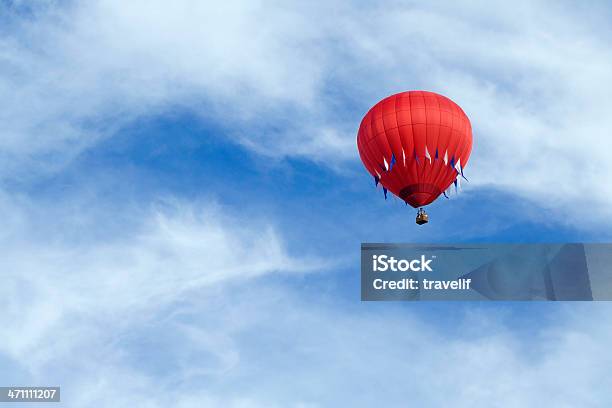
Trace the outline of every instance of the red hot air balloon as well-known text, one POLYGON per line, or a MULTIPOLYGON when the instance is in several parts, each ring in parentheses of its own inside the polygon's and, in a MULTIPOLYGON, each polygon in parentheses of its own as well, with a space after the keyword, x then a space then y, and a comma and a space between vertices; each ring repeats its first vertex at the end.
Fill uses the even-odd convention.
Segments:
POLYGON ((461 108, 447 97, 432 92, 422 91, 408 91, 389 96, 376 104, 367 112, 361 122, 357 137, 357 144, 361 159, 369 173, 375 178, 375 182, 382 184, 386 196, 387 190, 415 208, 419 208, 417 219, 418 224, 425 224, 429 218, 421 208, 432 202, 453 184, 457 185, 459 177, 463 177, 463 169, 467 164, 472 149, 472 134, 470 121, 461 108))

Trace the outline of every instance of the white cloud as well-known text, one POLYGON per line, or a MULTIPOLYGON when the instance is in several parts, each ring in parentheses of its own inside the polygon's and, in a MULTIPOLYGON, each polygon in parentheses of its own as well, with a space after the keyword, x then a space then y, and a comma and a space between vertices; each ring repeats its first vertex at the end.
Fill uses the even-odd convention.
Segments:
MULTIPOLYGON (((578 203, 592 211, 594 222, 610 219, 610 191, 600 176, 612 173, 607 141, 610 52, 605 44, 609 34, 596 12, 567 10, 545 2, 503 6, 477 2, 466 6, 385 3, 324 5, 228 1, 215 5, 192 2, 109 2, 49 3, 20 19, 4 9, 0 55, 0 179, 22 177, 59 168, 74 156, 138 118, 186 109, 221 122, 230 137, 261 153, 274 156, 297 155, 323 161, 355 158, 354 131, 362 113, 377 99, 403 88, 426 88, 446 93, 462 105, 473 119, 477 143, 470 169, 472 185, 499 188, 523 195, 568 216, 578 203)), ((610 325, 606 305, 595 304, 554 314, 559 324, 535 329, 530 337, 514 329, 511 322, 488 322, 486 314, 456 319, 463 335, 441 331, 437 322, 389 305, 350 306, 261 281, 277 272, 299 273, 324 267, 319 260, 296 258, 288 254, 279 235, 267 220, 246 220, 209 204, 166 203, 148 210, 124 208, 119 215, 85 203, 60 202, 55 205, 0 194, 0 271, 1 376, 5 383, 60 383, 66 406, 219 406, 238 407, 401 406, 418 400, 420 406, 438 406, 453 401, 459 406, 491 406, 491 399, 501 406, 608 406, 610 325)))
POLYGON ((245 220, 211 204, 189 204, 167 200, 147 210, 122 208, 122 215, 81 202, 80 212, 72 211, 73 205, 60 201, 53 208, 28 199, 1 195, 0 210, 7 218, 0 241, 0 301, 2 337, 0 344, 0 379, 6 384, 61 384, 64 406, 153 407, 259 407, 404 406, 408 401, 423 406, 440 406, 452 401, 458 406, 542 406, 609 406, 611 356, 607 351, 612 337, 608 308, 603 302, 575 307, 536 308, 538 327, 521 327, 500 307, 479 310, 468 306, 441 324, 438 313, 396 304, 354 304, 333 293, 314 292, 311 281, 299 286, 271 277, 330 268, 316 259, 289 256, 279 236, 267 220, 245 220))
POLYGON ((315 292, 313 281, 273 279, 281 274, 293 276, 331 267, 320 260, 289 255, 270 221, 240 218, 213 204, 187 204, 166 199, 150 209, 93 207, 85 200, 64 198, 51 206, 41 200, 0 195, 0 211, 7 219, 0 238, 0 301, 2 337, 0 344, 0 379, 6 384, 60 384, 65 406, 134 407, 267 407, 404 406, 408 401, 423 406, 440 406, 452 401, 458 406, 522 406, 609 406, 611 356, 607 351, 612 335, 605 303, 541 309, 536 328, 519 327, 498 307, 480 310, 468 306, 442 324, 438 312, 395 304, 357 304, 335 292, 315 292))
POLYGON ((0 266, 3 282, 0 288, 0 324, 3 329, 1 352, 18 360, 22 358, 34 367, 56 353, 68 352, 75 342, 91 341, 99 335, 108 342, 103 326, 113 327, 109 335, 177 302, 185 295, 233 281, 246 281, 271 273, 305 272, 324 267, 323 261, 306 257, 295 258, 287 254, 282 241, 273 227, 264 220, 245 220, 227 215, 216 205, 189 205, 175 201, 162 202, 150 210, 122 208, 126 213, 116 216, 99 208, 87 208, 83 201, 75 214, 67 202, 60 202, 57 207, 41 205, 42 201, 30 202, 27 198, 15 199, 2 194, 0 208, 6 220, 0 240, 0 266))
POLYGON ((338 159, 356 159, 354 133, 362 113, 376 100, 395 91, 411 88, 439 90, 459 102, 472 118, 476 143, 469 169, 473 185, 510 191, 556 212, 570 222, 585 222, 575 207, 588 208, 594 223, 610 220, 610 189, 602 176, 612 173, 609 151, 610 105, 612 54, 607 45, 611 33, 605 24, 607 11, 547 2, 521 2, 506 6, 479 1, 461 5, 413 3, 328 4, 226 1, 217 5, 192 1, 166 2, 126 2, 109 0, 77 3, 49 3, 20 20, 8 14, 6 34, 0 43, 0 127, 1 175, 15 177, 55 168, 100 138, 110 135, 135 118, 186 108, 218 122, 233 139, 265 155, 301 155, 338 166, 338 159))
POLYGON ((44 361, 21 357, 16 364, 21 367, 29 362, 27 382, 57 382, 63 386, 63 402, 66 406, 159 407, 169 406, 190 407, 332 407, 344 405, 363 407, 378 405, 397 407, 413 404, 425 407, 447 405, 451 401, 458 407, 586 406, 593 407, 607 406, 611 402, 607 391, 612 384, 607 374, 612 363, 608 349, 612 337, 608 307, 603 303, 539 311, 555 322, 528 329, 517 329, 511 318, 504 318, 499 308, 455 314, 451 326, 442 329, 436 313, 417 314, 424 308, 402 308, 395 305, 348 305, 318 294, 313 298, 284 286, 261 284, 256 281, 203 288, 181 295, 178 305, 170 310, 162 302, 144 314, 127 309, 109 319, 88 314, 77 320, 72 314, 69 332, 51 332, 52 346, 47 338, 36 344, 50 354, 44 361))
POLYGON ((281 112, 284 104, 301 107, 314 104, 321 69, 313 52, 308 51, 309 59, 302 59, 303 47, 314 48, 306 43, 316 41, 317 31, 292 11, 270 10, 257 3, 228 1, 218 5, 188 1, 170 6, 164 2, 105 2, 59 3, 49 6, 13 25, 0 44, 0 93, 3 106, 0 115, 1 149, 10 161, 3 165, 13 172, 14 160, 20 161, 31 156, 37 159, 54 152, 64 160, 102 136, 110 134, 139 116, 160 113, 178 106, 209 117, 222 116, 224 121, 241 121, 255 118, 266 110, 281 112))

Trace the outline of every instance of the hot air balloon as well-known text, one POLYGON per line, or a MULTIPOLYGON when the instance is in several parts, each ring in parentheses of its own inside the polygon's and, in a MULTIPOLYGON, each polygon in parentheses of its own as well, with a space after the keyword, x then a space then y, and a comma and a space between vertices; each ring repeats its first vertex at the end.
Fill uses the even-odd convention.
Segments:
POLYGON ((357 137, 357 144, 361 160, 375 181, 376 185, 381 184, 386 198, 388 190, 411 206, 418 209, 416 222, 420 225, 428 222, 428 216, 422 208, 431 203, 453 185, 457 188, 469 158, 472 146, 472 134, 470 121, 461 108, 447 97, 429 91, 408 91, 389 96, 377 103, 367 112, 361 122, 357 137))

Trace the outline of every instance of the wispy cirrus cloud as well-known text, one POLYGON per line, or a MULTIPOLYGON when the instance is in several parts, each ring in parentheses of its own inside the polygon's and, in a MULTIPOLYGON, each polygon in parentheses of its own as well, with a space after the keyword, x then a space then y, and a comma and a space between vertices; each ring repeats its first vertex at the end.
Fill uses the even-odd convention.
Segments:
POLYGON ((111 341, 116 330, 178 302, 187 294, 228 283, 234 280, 245 281, 272 273, 302 273, 327 267, 326 262, 312 258, 296 258, 288 254, 280 237, 267 220, 243 220, 227 214, 215 204, 193 205, 178 201, 164 201, 150 209, 122 208, 125 213, 118 217, 106 209, 81 206, 75 214, 66 202, 41 208, 24 197, 18 200, 3 194, 0 204, 1 212, 13 223, 6 223, 3 229, 0 266, 4 283, 0 289, 2 314, 3 340, 0 352, 17 360, 28 356, 27 361, 35 366, 55 353, 63 353, 56 347, 67 347, 73 341, 94 341, 91 336, 109 326, 107 341, 111 341))
MULTIPOLYGON (((246 219, 215 204, 164 200, 144 209, 125 206, 119 211, 84 205, 73 211, 80 198, 43 207, 25 197, 0 196, 0 212, 9 216, 0 241, 0 267, 4 284, 0 287, 2 342, 0 346, 0 380, 4 383, 61 384, 63 404, 73 407, 91 405, 120 407, 137 406, 324 407, 348 404, 352 406, 403 406, 410 400, 422 406, 440 406, 452 400, 459 406, 491 406, 491 400, 504 407, 552 404, 560 406, 606 406, 608 399, 610 358, 606 351, 611 337, 606 304, 543 308, 529 312, 541 314, 536 327, 518 329, 510 307, 496 306, 494 314, 474 307, 458 307, 449 323, 441 324, 436 313, 402 305, 372 304, 365 308, 332 292, 311 291, 308 285, 290 285, 274 276, 300 276, 311 270, 325 270, 331 265, 318 259, 297 257, 287 252, 282 239, 269 219, 246 219)), ((331 274, 325 284, 340 287, 345 276, 331 274)))
MULTIPOLYGON (((379 98, 405 88, 424 88, 444 92, 462 105, 473 120, 476 142, 469 178, 476 187, 501 189, 524 197, 575 222, 575 202, 591 209, 593 221, 604 224, 609 220, 609 188, 600 181, 612 169, 606 155, 610 56, 604 10, 573 9, 563 4, 525 2, 504 6, 476 2, 468 5, 409 3, 328 4, 228 2, 216 5, 193 2, 126 2, 112 1, 3 3, 0 18, 0 179, 11 181, 59 171, 73 158, 137 120, 188 109, 223 129, 223 135, 261 154, 273 157, 303 157, 345 169, 356 159, 354 132, 362 113, 379 98)), ((66 406, 175 406, 286 407, 403 405, 414 400, 422 406, 438 406, 453 401, 471 406, 511 405, 606 406, 609 332, 604 304, 551 313, 558 323, 540 327, 527 335, 505 321, 487 322, 488 315, 458 317, 463 336, 443 331, 438 323, 407 310, 381 305, 370 310, 321 297, 307 298, 308 281, 300 291, 274 281, 278 273, 296 274, 329 268, 328 263, 291 254, 269 216, 247 217, 215 205, 179 201, 135 208, 115 204, 119 197, 51 202, 12 190, 0 195, 3 224, 0 229, 1 311, 0 379, 6 384, 60 383, 66 406)))
POLYGON ((183 293, 178 302, 170 307, 165 302, 153 303, 146 313, 135 313, 130 309, 96 315, 70 315, 70 322, 60 336, 50 332, 55 341, 41 340, 38 344, 47 354, 40 358, 18 359, 10 375, 23 371, 22 377, 30 383, 51 378, 62 383, 64 404, 76 407, 95 403, 99 406, 263 407, 327 407, 348 404, 361 408, 379 404, 392 407, 415 403, 421 406, 440 406, 452 401, 460 407, 556 405, 561 406, 606 406, 610 401, 606 391, 611 384, 606 374, 612 362, 606 350, 611 336, 606 307, 602 304, 582 305, 577 308, 549 309, 535 328, 517 330, 512 319, 504 318, 503 308, 497 308, 494 314, 465 309, 454 315, 452 328, 441 328, 435 316, 419 315, 417 310, 385 305, 368 310, 319 295, 311 299, 303 291, 255 280, 229 281, 183 293), (557 323, 543 323, 547 318, 557 323))
POLYGON ((194 2, 122 2, 110 1, 74 3, 48 2, 22 13, 23 3, 9 3, 4 12, 7 23, 0 46, 0 92, 2 103, 0 126, 3 176, 26 175, 58 167, 100 138, 110 136, 135 119, 186 108, 222 126, 227 137, 267 156, 302 156, 338 167, 357 158, 353 136, 362 113, 381 96, 411 87, 441 91, 460 103, 473 120, 476 142, 470 169, 472 186, 510 191, 558 214, 557 220, 576 223, 585 219, 574 216, 576 203, 589 208, 595 223, 610 219, 610 190, 600 177, 611 172, 608 141, 611 53, 607 45, 611 32, 603 22, 610 11, 597 4, 588 8, 548 2, 521 2, 505 7, 479 1, 465 5, 416 3, 320 4, 228 2, 217 5, 194 2))

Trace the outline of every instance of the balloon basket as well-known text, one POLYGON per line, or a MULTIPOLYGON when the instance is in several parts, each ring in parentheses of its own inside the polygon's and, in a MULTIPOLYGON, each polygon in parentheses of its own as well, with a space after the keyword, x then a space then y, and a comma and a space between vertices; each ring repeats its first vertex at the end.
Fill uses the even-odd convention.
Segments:
POLYGON ((426 212, 421 208, 420 210, 419 208, 416 218, 416 224, 421 225, 428 223, 428 216, 426 212))

